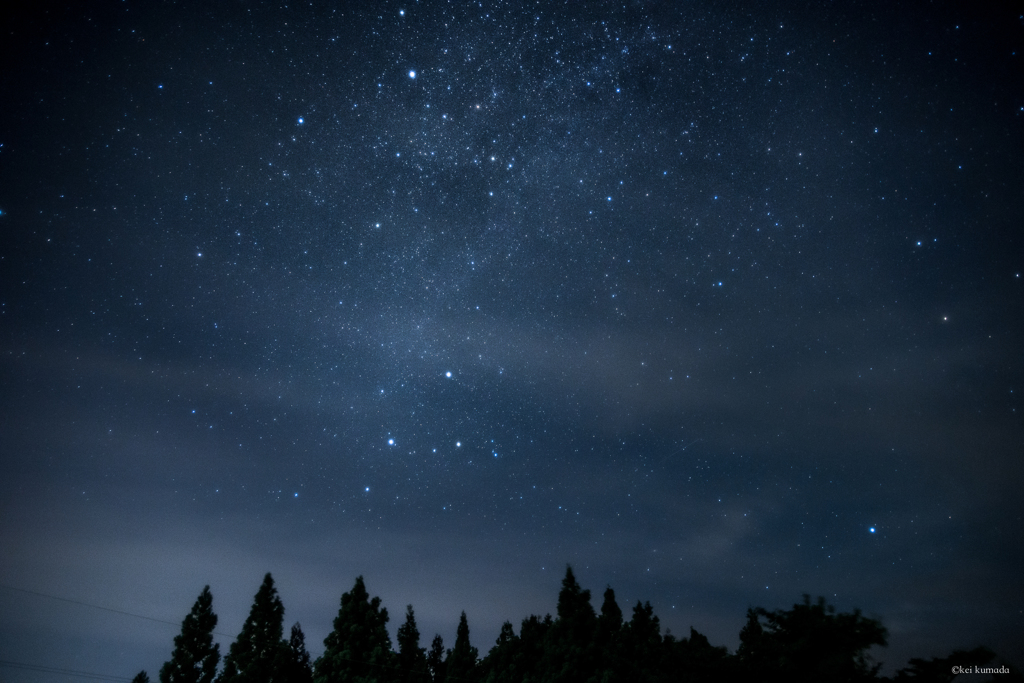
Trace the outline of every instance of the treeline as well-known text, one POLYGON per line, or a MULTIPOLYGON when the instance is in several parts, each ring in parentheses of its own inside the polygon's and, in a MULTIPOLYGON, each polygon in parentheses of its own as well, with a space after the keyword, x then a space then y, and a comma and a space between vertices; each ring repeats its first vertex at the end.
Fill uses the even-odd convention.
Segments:
MULTIPOLYGON (((582 589, 568 566, 559 595, 556 618, 532 615, 522 621, 518 635, 510 622, 505 622, 493 647, 482 659, 471 641, 465 612, 461 615, 453 648, 446 649, 440 635, 435 635, 428 649, 420 646, 420 635, 411 604, 397 633, 397 652, 386 628, 390 616, 378 596, 371 599, 360 575, 351 591, 344 593, 322 656, 312 662, 299 623, 292 626, 288 639, 284 637, 284 608, 268 572, 241 631, 223 658, 212 636, 217 622, 208 585, 201 593, 174 640, 172 656, 159 671, 160 683, 636 683, 760 681, 767 682, 952 681, 960 666, 963 673, 996 673, 999 680, 1023 680, 1017 672, 995 662, 995 654, 986 648, 954 652, 947 658, 914 659, 892 679, 879 677, 880 664, 873 663, 867 653, 870 647, 887 645, 887 631, 878 620, 864 617, 860 612, 838 613, 821 598, 814 602, 807 596, 790 610, 768 611, 762 608, 749 609, 736 653, 712 644, 692 627, 687 638, 664 634, 649 602, 637 602, 627 622, 611 588, 605 590, 599 614, 592 606, 590 591, 582 589)), ((149 683, 145 670, 136 676, 133 683, 149 683)))

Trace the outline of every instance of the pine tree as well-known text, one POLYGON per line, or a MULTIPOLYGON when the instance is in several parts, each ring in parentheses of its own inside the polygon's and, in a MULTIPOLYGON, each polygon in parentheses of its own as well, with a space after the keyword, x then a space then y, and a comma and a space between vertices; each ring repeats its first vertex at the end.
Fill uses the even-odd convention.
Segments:
POLYGON ((615 598, 614 591, 609 585, 604 593, 600 616, 597 617, 594 640, 599 671, 606 677, 613 681, 618 673, 622 672, 624 666, 621 654, 622 645, 621 640, 623 621, 622 611, 615 598))
POLYGON ((150 683, 150 680, 146 671, 142 670, 132 679, 132 683, 150 683))
POLYGON ((476 680, 476 671, 478 655, 478 649, 470 645, 468 621, 464 610, 461 614, 456 636, 456 642, 446 661, 446 680, 450 683, 457 683, 476 680))
POLYGON ((653 608, 649 602, 638 602, 634 608, 631 620, 623 627, 621 637, 625 680, 652 680, 663 665, 664 651, 659 618, 653 614, 653 608))
POLYGON ((416 624, 412 605, 407 605, 406 622, 397 630, 397 637, 399 650, 397 655, 398 679, 407 683, 425 683, 430 680, 425 649, 419 646, 420 635, 416 624))
POLYGON ((217 683, 269 683, 280 679, 279 669, 286 663, 288 644, 282 640, 284 608, 275 588, 272 575, 267 573, 261 586, 255 596, 253 605, 240 634, 231 646, 224 662, 224 668, 217 683))
POLYGON ((313 674, 310 656, 304 645, 304 635, 300 624, 296 623, 292 627, 286 655, 286 659, 281 671, 281 682, 286 683, 313 683, 313 674))
POLYGON ((161 683, 211 683, 214 679, 220 658, 219 645, 213 642, 213 631, 217 623, 217 617, 212 610, 212 596, 207 585, 183 621, 181 634, 174 638, 175 647, 171 659, 162 666, 159 676, 161 683))
POLYGON ((446 668, 446 658, 450 654, 450 650, 446 653, 443 643, 443 638, 436 633, 427 656, 427 661, 428 667, 433 683, 442 683, 445 681, 446 668))
POLYGON ((324 641, 325 653, 316 660, 314 678, 315 683, 379 683, 393 680, 395 671, 390 638, 386 628, 388 617, 387 608, 382 608, 380 598, 375 596, 371 601, 365 587, 363 577, 359 575, 352 590, 342 595, 339 613, 334 622, 334 629, 324 641))
POLYGON ((518 683, 528 678, 523 666, 521 640, 515 634, 511 623, 507 621, 503 623, 495 645, 481 662, 479 668, 480 678, 486 683, 518 683))
POLYGON ((575 578, 571 566, 567 566, 566 572, 559 595, 557 611, 558 616, 545 642, 545 668, 551 681, 568 683, 588 680, 596 669, 596 653, 593 646, 597 619, 590 601, 590 591, 581 588, 575 578))

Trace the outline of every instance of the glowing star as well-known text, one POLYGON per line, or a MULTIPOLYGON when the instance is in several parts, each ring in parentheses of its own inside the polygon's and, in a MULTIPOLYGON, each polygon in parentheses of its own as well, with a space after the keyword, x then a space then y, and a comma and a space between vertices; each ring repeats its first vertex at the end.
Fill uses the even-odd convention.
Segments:
POLYGON ((452 377, 452 373, 450 371, 446 372, 446 374, 447 379, 452 377))
POLYGON ((876 528, 874 527, 870 527, 869 530, 870 533, 874 533, 876 532, 876 528))
POLYGON ((415 70, 410 70, 408 75, 410 79, 415 79, 417 75, 415 70))
POLYGON ((461 447, 461 442, 459 441, 456 442, 456 447, 461 447))
POLYGON ((394 446, 394 439, 389 439, 388 442, 389 445, 394 446))
POLYGON ((303 117, 299 117, 297 121, 299 125, 305 124, 304 123, 304 119, 303 117))
POLYGON ((365 492, 369 492, 370 491, 370 487, 365 487, 365 492))

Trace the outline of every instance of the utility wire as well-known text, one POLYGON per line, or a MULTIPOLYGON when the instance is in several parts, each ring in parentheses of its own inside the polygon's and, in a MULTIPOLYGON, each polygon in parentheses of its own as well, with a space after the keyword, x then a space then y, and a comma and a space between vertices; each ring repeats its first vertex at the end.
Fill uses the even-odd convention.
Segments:
POLYGON ((106 675, 89 672, 66 669, 61 668, 30 664, 5 660, 0 660, 0 666, 33 671, 51 673, 55 673, 84 678, 97 680, 116 681, 132 681, 133 679, 125 677, 106 675))
MULTIPOLYGON (((15 587, 0 583, 0 587, 14 591, 69 603, 93 608, 114 613, 166 624, 177 627, 181 627, 181 622, 174 622, 101 606, 63 597, 48 594, 36 591, 15 587)), ((214 631, 213 633, 224 637, 234 639, 231 635, 214 631)))
MULTIPOLYGON (((19 588, 0 583, 0 588, 84 606, 127 616, 134 617, 178 627, 179 623, 136 614, 53 595, 31 590, 19 588)), ((67 670, 0 660, 0 666, 7 666, 32 670, 60 673, 101 680, 132 681, 128 678, 103 676, 86 672, 74 672, 67 670)), ((374 663, 342 657, 335 658, 353 663, 393 670, 397 672, 411 672, 396 666, 380 663, 374 663)), ((214 631, 213 633, 233 640, 234 636, 214 631)), ((459 677, 448 677, 458 680, 470 680, 459 677)))

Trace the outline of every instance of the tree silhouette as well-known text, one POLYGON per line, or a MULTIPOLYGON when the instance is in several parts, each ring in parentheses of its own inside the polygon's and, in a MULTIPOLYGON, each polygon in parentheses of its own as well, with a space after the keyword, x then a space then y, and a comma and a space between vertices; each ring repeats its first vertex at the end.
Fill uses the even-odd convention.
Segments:
POLYGON ((281 669, 281 682, 286 683, 313 683, 313 673, 310 656, 305 647, 304 636, 301 626, 298 622, 292 626, 284 664, 281 669))
POLYGON ((664 639, 666 647, 665 658, 662 669, 667 672, 682 671, 687 672, 687 680, 695 683, 732 681, 738 679, 733 660, 724 646, 718 647, 712 646, 706 637, 691 627, 689 637, 678 640, 667 634, 664 639))
MULTIPOLYGON (((874 645, 886 646, 887 632, 879 620, 863 617, 859 610, 840 614, 821 597, 814 604, 808 596, 788 610, 749 609, 736 654, 710 644, 708 638, 691 627, 685 639, 664 633, 650 602, 637 602, 627 623, 610 586, 605 591, 599 615, 591 605, 591 592, 581 587, 568 565, 557 601, 557 618, 532 615, 522 621, 518 636, 510 622, 504 622, 494 645, 481 661, 471 642, 466 612, 461 612, 454 648, 446 650, 441 636, 436 634, 428 651, 421 647, 413 606, 408 604, 404 623, 397 630, 397 652, 393 651, 387 629, 388 614, 379 597, 370 598, 361 575, 349 592, 343 594, 333 630, 324 640, 325 651, 312 668, 300 624, 293 625, 289 641, 282 638, 284 609, 270 574, 266 574, 241 633, 230 648, 217 683, 671 683, 735 683, 753 681, 760 683, 858 683, 887 680, 893 683, 949 683, 958 675, 953 669, 991 666, 997 655, 985 647, 955 651, 945 658, 913 659, 891 679, 878 677, 880 666, 873 663, 867 653, 874 645)), ((207 585, 185 618, 171 658, 160 670, 160 683, 213 683, 220 657, 212 632, 217 623, 207 585)), ((999 670, 1001 680, 1024 680, 1019 673, 1008 668, 999 670)), ((147 672, 141 670, 131 683, 149 683, 147 672)))
POLYGON ((406 622, 397 630, 397 637, 399 650, 397 655, 398 679, 406 683, 426 683, 431 680, 427 664, 427 658, 425 649, 419 646, 420 635, 415 620, 414 611, 411 605, 407 605, 406 622))
POLYGON ((873 645, 887 645, 887 631, 879 621, 863 617, 859 611, 836 614, 834 607, 827 605, 823 597, 813 604, 806 594, 803 603, 794 605, 792 610, 768 611, 762 608, 748 610, 747 622, 740 634, 741 643, 737 655, 742 669, 752 675, 756 673, 763 681, 814 681, 827 680, 842 683, 877 679, 879 665, 871 666, 866 651, 873 645))
POLYGON ((649 602, 639 602, 634 606, 631 620, 621 629, 619 653, 622 658, 621 670, 626 680, 656 680, 656 673, 662 668, 664 652, 659 620, 649 602))
POLYGON ((963 650, 956 650, 945 658, 932 658, 928 660, 913 658, 908 661, 909 666, 897 672, 894 680, 899 683, 947 683, 953 681, 957 674, 953 673, 954 666, 969 668, 976 666, 985 666, 995 659, 995 653, 984 647, 979 647, 969 651, 963 650))
POLYGON ((371 601, 364 585, 363 576, 358 576, 352 591, 342 594, 340 611, 334 622, 334 629, 324 640, 325 652, 314 664, 314 683, 379 683, 393 680, 395 669, 390 637, 385 626, 389 619, 386 608, 382 608, 380 598, 375 596, 371 601))
POLYGON ((479 671, 481 679, 485 683, 510 683, 523 681, 526 677, 521 670, 521 640, 515 635, 511 622, 505 621, 502 626, 494 645, 486 657, 480 662, 479 671))
POLYGON ((547 673, 547 679, 555 683, 571 683, 587 681, 596 671, 598 664, 594 647, 594 640, 597 618, 590 601, 590 591, 582 589, 577 582, 571 567, 567 565, 558 599, 557 618, 548 632, 545 644, 545 656, 544 667, 547 673))
POLYGON ((171 659, 162 666, 159 676, 161 683, 211 683, 214 679, 220 658, 219 645, 213 642, 213 630, 217 623, 217 617, 212 610, 212 596, 207 585, 197 599, 190 612, 183 620, 181 634, 174 638, 174 648, 171 659))
POLYGON ((455 644, 446 660, 446 681, 453 683, 476 680, 478 653, 478 649, 470 645, 468 622, 464 610, 461 614, 457 631, 455 644))
POLYGON ((446 669, 446 659, 450 652, 446 652, 443 643, 443 638, 436 633, 427 656, 427 661, 428 667, 433 683, 443 683, 445 679, 446 669))
POLYGON ((281 679, 281 671, 287 660, 288 644, 282 640, 284 608, 275 588, 272 575, 267 573, 254 599, 254 603, 238 637, 231 645, 224 661, 224 668, 217 680, 221 683, 269 683, 281 679))

